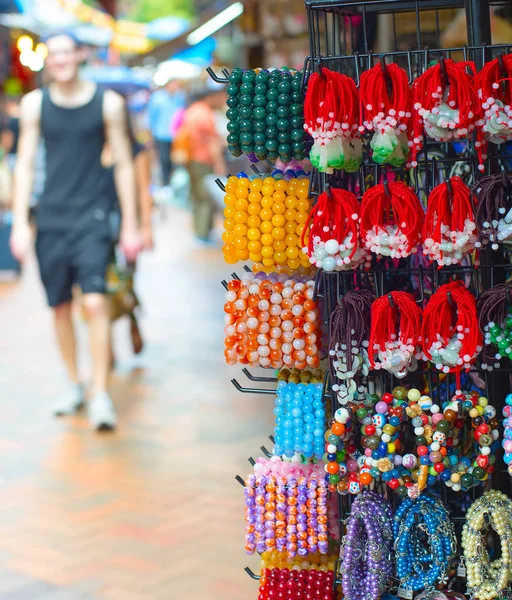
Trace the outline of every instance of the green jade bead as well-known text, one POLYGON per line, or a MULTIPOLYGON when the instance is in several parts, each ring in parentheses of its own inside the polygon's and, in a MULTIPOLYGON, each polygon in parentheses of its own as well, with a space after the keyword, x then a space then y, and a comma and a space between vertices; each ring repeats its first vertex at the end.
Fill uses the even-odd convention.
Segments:
POLYGON ((462 487, 467 488, 468 488, 472 487, 475 483, 474 477, 470 474, 468 473, 464 473, 466 474, 461 475, 460 480, 462 487))
POLYGON ((450 423, 447 421, 443 419, 444 420, 439 421, 436 426, 436 430, 441 432, 447 434, 451 427, 450 423))
POLYGON ((290 108, 287 106, 278 106, 275 112, 279 118, 288 118, 290 115, 290 108))
POLYGON ((280 155, 283 160, 283 162, 288 162, 284 160, 284 157, 289 157, 291 154, 291 145, 289 144, 283 143, 278 146, 278 151, 280 155))
POLYGON ((291 145, 289 144, 290 140, 290 134, 287 132, 283 131, 278 133, 278 140, 280 144, 285 144, 289 145, 291 152, 291 145))
POLYGON ((282 105, 286 105, 286 106, 290 104, 290 97, 287 95, 283 94, 279 94, 278 98, 277 99, 278 104, 282 106, 282 105))
POLYGON ((267 99, 273 101, 277 101, 279 94, 278 90, 274 88, 272 88, 267 90, 266 95, 267 99))
POLYGON ((251 145, 242 145, 241 148, 242 152, 246 155, 251 154, 254 152, 253 146, 251 145))
POLYGON ((280 107, 277 102, 277 101, 268 101, 266 107, 267 113, 275 113, 279 116, 279 110, 284 107, 280 107))
POLYGON ((265 159, 267 152, 266 148, 264 144, 256 144, 255 142, 254 148, 254 152, 258 158, 260 157, 265 159))
POLYGON ((242 80, 245 83, 253 83, 256 77, 256 73, 252 70, 248 70, 243 73, 242 80))
POLYGON ((291 140, 295 142, 302 142, 304 138, 304 132, 303 130, 293 129, 291 132, 291 140))
POLYGON ((268 72, 264 70, 262 70, 256 74, 255 80, 256 84, 266 84, 268 80, 269 76, 268 72))
POLYGON ((254 87, 254 94, 256 95, 261 94, 265 95, 267 92, 267 88, 266 84, 262 83, 256 83, 256 85, 254 87))
POLYGON ((226 140, 228 144, 237 145, 239 141, 239 136, 235 134, 231 133, 230 132, 227 136, 226 140))
POLYGON ((229 145, 228 143, 228 150, 232 156, 237 157, 241 156, 242 155, 242 151, 240 147, 241 146, 229 145))
POLYGON ((265 121, 268 126, 277 126, 279 119, 275 113, 270 113, 266 115, 265 121))
POLYGON ((233 121, 237 120, 240 116, 240 112, 238 109, 234 108, 229 108, 226 112, 226 118, 231 121, 233 121))
POLYGON ((234 96, 238 95, 240 91, 240 87, 236 84, 231 84, 227 86, 226 91, 228 95, 229 96, 234 96))
POLYGON ((255 132, 253 135, 253 139, 255 144, 260 145, 265 143, 266 139, 266 137, 264 133, 260 132, 255 132))
POLYGON ((226 101, 227 106, 230 108, 237 108, 239 105, 239 101, 238 97, 228 97, 226 101))
POLYGON ((485 476, 486 472, 483 468, 477 466, 473 468, 472 474, 474 478, 478 480, 482 480, 485 476))
POLYGON ((253 110, 253 118, 256 120, 264 120, 266 116, 267 112, 265 108, 263 107, 255 107, 253 110))
POLYGON ((265 95, 259 94, 254 97, 254 106, 265 107, 266 107, 268 101, 265 95))
POLYGON ((253 95, 243 94, 239 96, 240 102, 241 105, 242 103, 242 106, 246 106, 248 107, 253 105, 253 95))
POLYGON ((238 110, 239 110, 239 117, 242 119, 252 119, 253 117, 253 109, 254 108, 250 107, 241 106, 238 110))
POLYGON ((231 83, 239 83, 242 81, 244 72, 243 69, 239 68, 234 68, 231 72, 228 78, 231 83))
POLYGON ((227 129, 229 133, 237 133, 240 131, 240 127, 238 122, 236 121, 229 121, 227 125, 227 129))
POLYGON ((333 474, 329 476, 329 482, 332 484, 336 485, 340 480, 340 476, 336 474, 333 474))
POLYGON ((276 152, 278 147, 278 143, 277 140, 271 139, 267 139, 266 143, 265 144, 266 149, 270 152, 276 152))
POLYGON ((267 137, 267 139, 273 139, 271 140, 277 139, 278 133, 279 133, 276 127, 267 127, 265 132, 267 137))
POLYGON ((362 420, 367 416, 368 412, 365 408, 360 408, 356 411, 356 415, 359 420, 362 420))
POLYGON ((249 132, 253 130, 253 122, 249 120, 241 120, 238 122, 240 131, 245 132, 249 131, 249 132))
POLYGON ((249 146, 253 144, 253 136, 251 133, 245 132, 240 134, 240 142, 242 146, 249 146))
POLYGON ((288 119, 280 118, 277 121, 276 125, 278 130, 282 132, 288 132, 290 129, 290 123, 288 119))

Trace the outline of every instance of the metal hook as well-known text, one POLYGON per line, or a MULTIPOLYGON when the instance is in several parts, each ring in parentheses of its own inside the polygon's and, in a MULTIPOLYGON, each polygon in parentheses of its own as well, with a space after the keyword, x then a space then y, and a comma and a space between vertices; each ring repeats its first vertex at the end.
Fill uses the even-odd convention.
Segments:
POLYGON ((252 579, 256 580, 260 580, 261 577, 257 575, 248 567, 247 566, 244 570, 252 579))
POLYGON ((227 77, 223 78, 222 78, 215 74, 215 73, 211 67, 207 67, 206 70, 209 75, 214 81, 218 83, 225 84, 229 83, 229 79, 227 77))
POLYGON ((223 287, 224 287, 227 292, 228 289, 228 285, 226 281, 224 280, 222 280, 221 283, 223 287))
POLYGON ((356 87, 359 88, 360 80, 360 74, 359 57, 359 53, 356 51, 353 56, 355 61, 355 77, 356 87))
POLYGON ((265 446, 261 446, 260 448, 264 455, 268 458, 273 458, 273 455, 267 450, 265 446))
POLYGON ((387 296, 390 307, 394 309, 396 308, 396 305, 394 301, 392 293, 390 291, 387 296))
POLYGON ((246 388, 240 385, 240 384, 236 379, 232 379, 231 382, 238 391, 244 393, 260 394, 267 395, 275 395, 275 390, 271 390, 254 388, 246 388))
POLYGON ((215 181, 215 182, 222 191, 225 192, 226 190, 224 185, 220 179, 218 177, 215 181))
POLYGON ((236 481, 245 488, 246 487, 245 484, 244 480, 238 475, 236 475, 235 478, 236 481))
MULTIPOLYGON (((242 371, 246 377, 252 381, 259 382, 264 382, 273 383, 277 382, 277 378, 273 377, 264 377, 256 376, 252 375, 248 369, 244 367, 242 371)), ((248 271, 252 272, 250 269, 248 271)))
POLYGON ((448 177, 445 182, 448 196, 449 200, 451 200, 453 196, 453 188, 451 182, 450 177, 448 177))
POLYGON ((439 63, 440 67, 443 85, 446 89, 450 84, 448 74, 446 68, 446 64, 445 59, 444 57, 440 57, 439 63))
POLYGON ((505 288, 505 295, 507 304, 512 304, 512 296, 510 287, 507 285, 505 288))
POLYGON ((447 291, 446 293, 448 304, 451 306, 449 307, 455 308, 455 304, 453 299, 451 291, 447 291))
POLYGON ((256 174, 260 176, 262 175, 262 172, 255 166, 257 165, 251 164, 250 167, 253 171, 256 174))
POLYGON ((387 197, 390 198, 391 196, 390 190, 389 187, 389 183, 386 178, 383 182, 384 190, 387 197))
POLYGON ((250 458, 249 456, 248 461, 251 465, 252 466, 253 466, 257 463, 256 462, 251 456, 250 458))
POLYGON ((386 65, 385 56, 381 54, 380 59, 380 64, 383 75, 385 80, 388 97, 391 98, 393 90, 392 80, 391 79, 386 65))

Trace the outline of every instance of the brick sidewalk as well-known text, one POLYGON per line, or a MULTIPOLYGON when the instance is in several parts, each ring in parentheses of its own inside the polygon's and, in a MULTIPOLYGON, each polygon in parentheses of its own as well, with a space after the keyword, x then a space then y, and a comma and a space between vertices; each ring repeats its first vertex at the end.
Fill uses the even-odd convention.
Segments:
POLYGON ((141 259, 138 284, 144 309, 143 326, 148 349, 136 363, 129 354, 127 323, 116 325, 117 368, 111 389, 120 415, 120 426, 116 434, 94 434, 83 417, 56 421, 51 415, 52 402, 62 388, 62 376, 34 263, 29 263, 21 283, 0 285, 0 488, 0 600, 72 600, 96 598, 102 600, 244 600, 257 597, 257 586, 242 570, 247 563, 257 570, 257 561, 244 557, 242 490, 232 477, 248 473, 247 456, 256 454, 271 428, 271 396, 254 397, 237 394, 228 381, 240 372, 223 364, 223 289, 218 282, 233 270, 223 264, 219 251, 192 251, 185 214, 170 214, 168 220, 157 227, 157 251, 141 259))

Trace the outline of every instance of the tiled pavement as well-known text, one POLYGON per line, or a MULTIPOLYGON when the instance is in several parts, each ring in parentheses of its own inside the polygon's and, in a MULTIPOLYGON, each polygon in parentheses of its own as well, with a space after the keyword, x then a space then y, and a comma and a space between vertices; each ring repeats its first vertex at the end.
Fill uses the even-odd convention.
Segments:
POLYGON ((157 229, 157 250, 141 260, 138 284, 144 307, 143 325, 148 347, 143 357, 135 362, 130 356, 126 323, 115 326, 118 367, 113 378, 113 395, 120 414, 120 427, 114 435, 91 433, 83 416, 61 421, 51 418, 51 403, 62 387, 62 376, 34 263, 29 263, 21 283, 0 285, 0 600, 161 600, 244 600, 257 597, 257 586, 242 570, 247 563, 256 569, 258 563, 246 559, 243 549, 243 497, 233 475, 247 473, 247 456, 256 454, 271 428, 271 397, 239 395, 228 381, 239 372, 223 364, 222 321, 223 290, 218 282, 233 270, 222 263, 220 252, 192 250, 186 214, 173 213, 157 229))

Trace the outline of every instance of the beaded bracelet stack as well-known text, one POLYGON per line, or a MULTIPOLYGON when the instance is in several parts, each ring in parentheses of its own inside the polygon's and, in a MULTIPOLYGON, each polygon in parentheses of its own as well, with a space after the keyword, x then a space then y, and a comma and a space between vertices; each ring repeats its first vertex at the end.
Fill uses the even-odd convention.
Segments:
POLYGON ((323 383, 311 384, 298 384, 279 381, 277 387, 277 394, 274 411, 276 422, 274 433, 275 444, 274 449, 274 455, 295 461, 314 458, 321 459, 324 453, 324 438, 326 427, 326 415, 323 397, 323 383))
POLYGON ((314 568, 306 570, 282 569, 275 568, 264 570, 261 577, 258 600, 273 600, 278 598, 282 598, 288 600, 301 600, 308 598, 319 600, 336 600, 337 596, 333 585, 335 577, 334 570, 322 570, 314 568), (309 594, 306 590, 315 590, 315 595, 309 594))
POLYGON ((255 474, 249 476, 245 483, 246 552, 250 554, 276 549, 280 552, 286 552, 289 557, 299 556, 304 557, 312 553, 327 554, 329 549, 329 539, 336 534, 333 508, 328 501, 326 485, 322 475, 323 465, 297 465, 289 469, 286 476, 282 470, 287 463, 259 459, 255 466, 255 474))
POLYGON ((300 268, 309 270, 311 266, 308 257, 302 252, 301 237, 307 220, 311 205, 308 195, 309 180, 302 174, 288 181, 284 178, 270 177, 248 177, 244 172, 229 178, 226 184, 224 216, 223 251, 225 261, 230 265, 240 261, 252 261, 256 272, 278 269, 289 272, 296 271, 300 268))
POLYGON ((393 550, 392 513, 390 504, 380 495, 366 490, 354 501, 348 522, 346 535, 343 539, 340 552, 343 594, 347 600, 377 600, 389 586, 393 575, 392 548, 393 550))
POLYGON ((508 394, 505 399, 506 405, 503 407, 502 412, 504 418, 503 425, 504 428, 502 444, 505 453, 503 458, 507 466, 508 473, 512 476, 512 394, 508 394))
POLYGON ((512 503, 506 495, 496 490, 490 490, 472 504, 466 515, 466 521, 462 534, 462 544, 467 575, 467 584, 471 597, 481 600, 492 600, 502 595, 510 584, 512 577, 512 503), (501 557, 491 562, 486 542, 486 534, 489 524, 500 537, 501 547, 501 557))
POLYGON ((396 575, 400 582, 400 587, 406 590, 418 591, 424 589, 431 589, 440 582, 444 582, 447 575, 451 559, 455 554, 457 546, 454 530, 447 511, 440 501, 432 497, 424 495, 416 499, 405 499, 398 509, 394 518, 393 531, 395 546, 396 575))
POLYGON ((229 74, 229 84, 227 88, 228 148, 232 155, 239 156, 243 153, 253 162, 266 159, 275 160, 279 159, 286 163, 290 162, 293 158, 300 161, 306 157, 304 126, 304 98, 302 90, 302 73, 298 71, 282 70, 244 70, 236 68, 229 74))
POLYGON ((301 369, 308 367, 317 368, 320 362, 321 340, 318 331, 320 324, 317 302, 313 300, 315 282, 289 279, 284 281, 267 279, 247 273, 243 280, 234 279, 227 284, 225 311, 225 357, 227 363, 233 365, 237 363, 266 367, 280 368, 284 365, 301 369))

